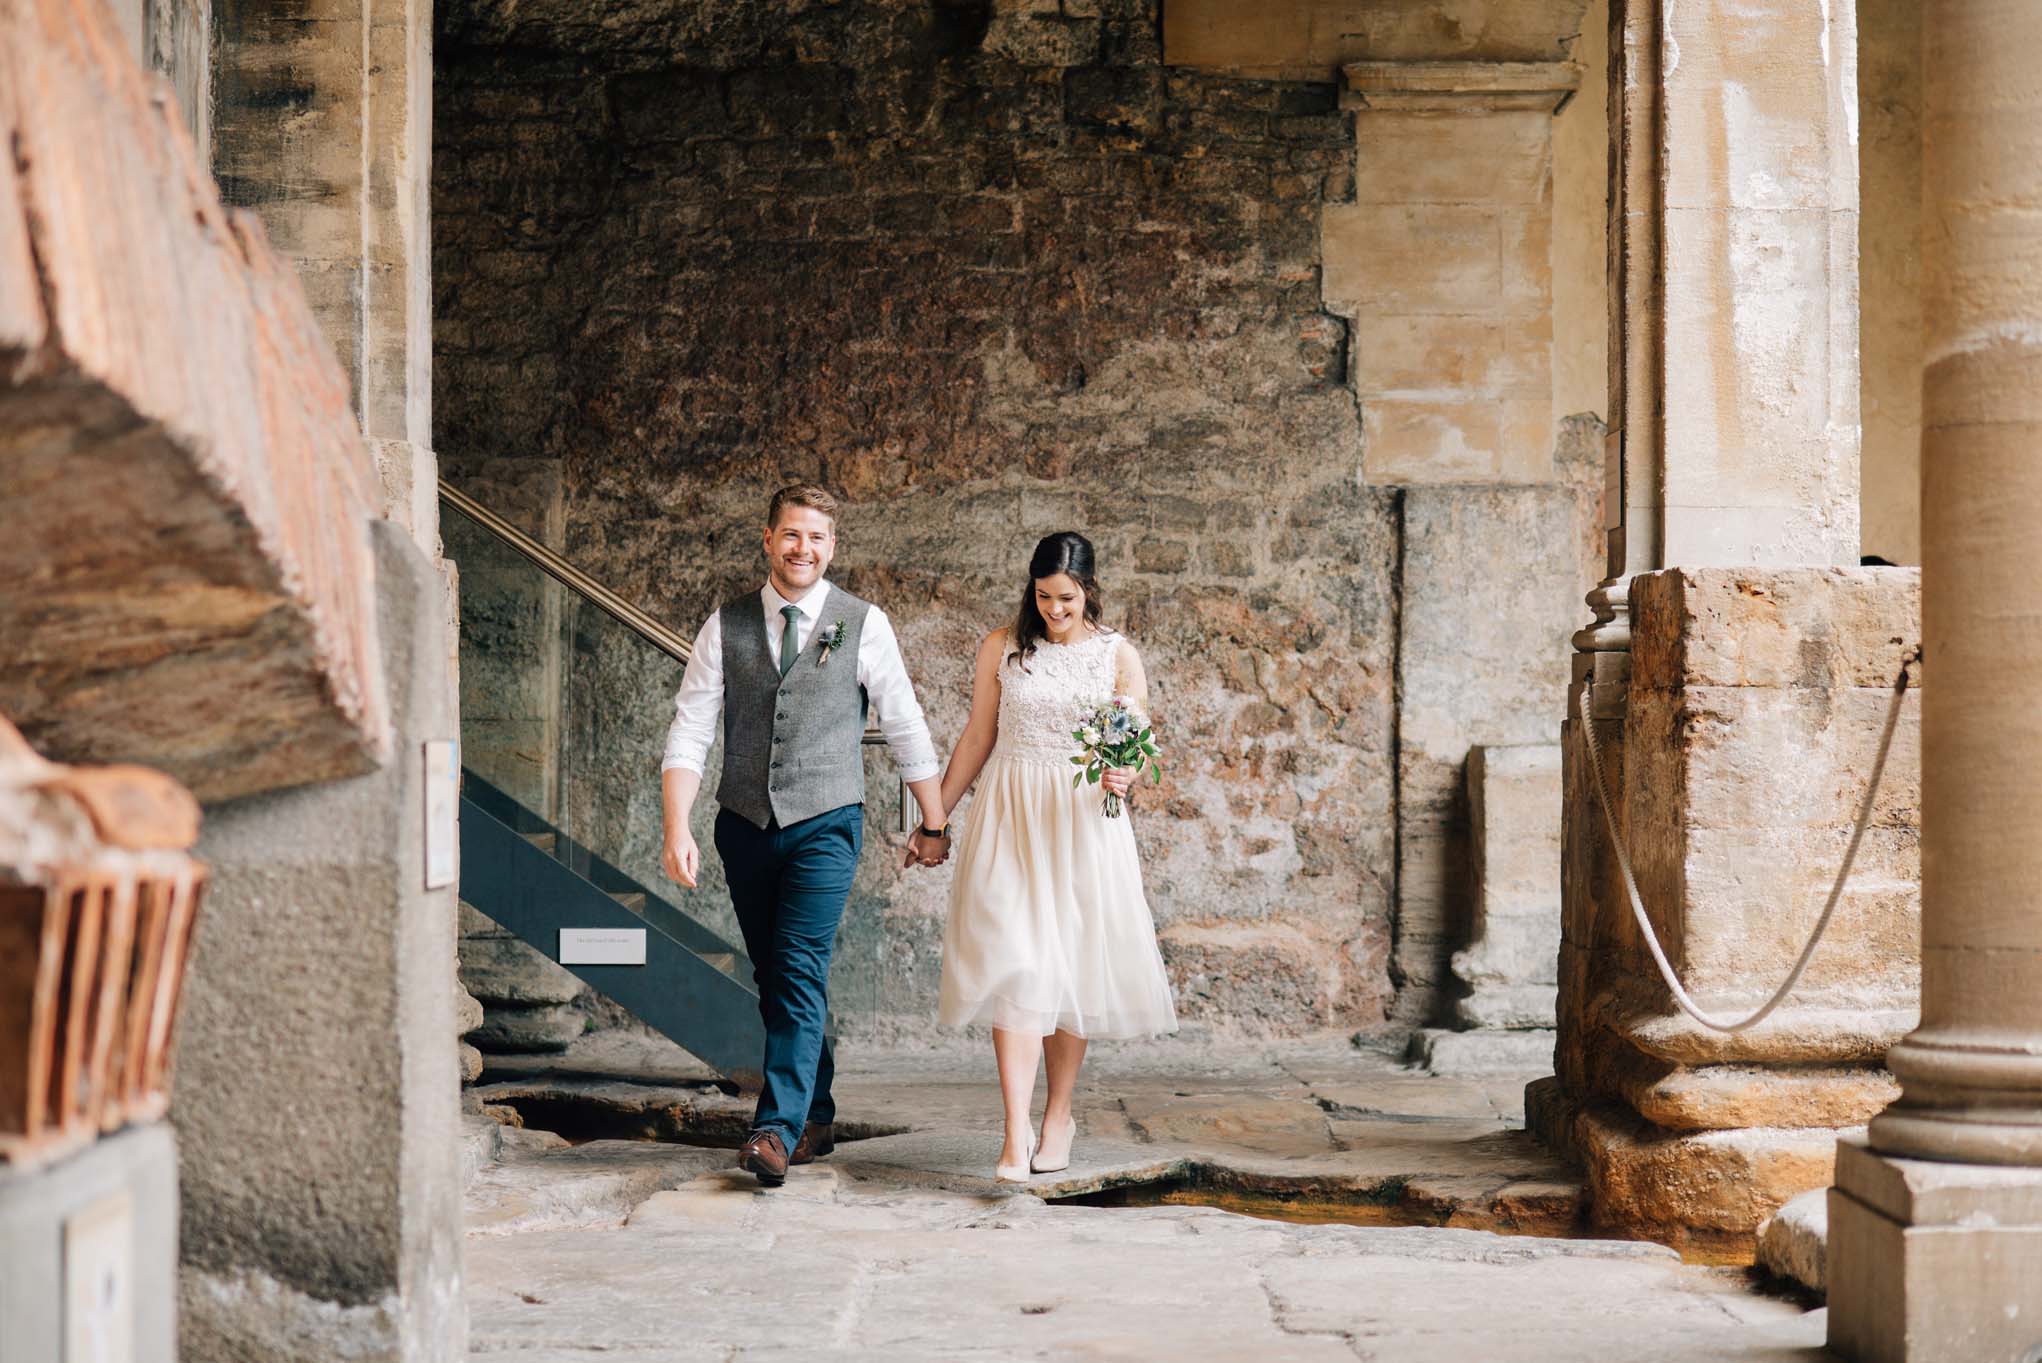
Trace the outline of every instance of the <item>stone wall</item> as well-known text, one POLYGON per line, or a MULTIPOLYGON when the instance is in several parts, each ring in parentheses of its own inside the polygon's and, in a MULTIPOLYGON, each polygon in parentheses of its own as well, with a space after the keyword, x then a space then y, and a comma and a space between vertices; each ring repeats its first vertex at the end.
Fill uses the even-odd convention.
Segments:
MULTIPOLYGON (((1188 1019, 1270 1032, 1378 1023, 1392 1010, 1412 1018, 1440 1012, 1467 897, 1461 767, 1472 744, 1550 739, 1599 520, 1600 429, 1592 417, 1568 422, 1527 460, 1539 484, 1402 488, 1367 483, 1350 359, 1370 343, 1321 298, 1321 215, 1369 193, 1335 81, 1254 79, 1164 67, 1154 2, 818 8, 664 0, 597 17, 567 5, 444 4, 438 9, 435 207, 437 447, 457 484, 561 486, 558 544, 572 561, 682 631, 761 574, 756 535, 765 496, 783 480, 817 478, 848 497, 834 578, 892 612, 941 745, 962 729, 974 642, 1013 610, 1027 553, 1040 534, 1078 527, 1099 544, 1109 619, 1144 647, 1174 762, 1136 817, 1164 951, 1188 1019), (1421 890, 1405 933, 1395 920, 1400 874, 1421 890), (1398 849, 1424 840, 1423 865, 1400 872, 1398 849)), ((834 998, 849 1027, 921 1026, 931 1011, 947 873, 904 877, 871 852, 847 917, 834 998)), ((594 709, 649 708, 628 739, 563 720, 602 816, 642 856, 656 849, 656 742, 669 696, 570 689, 594 709)), ((708 882, 687 907, 716 921, 721 891, 708 882)))

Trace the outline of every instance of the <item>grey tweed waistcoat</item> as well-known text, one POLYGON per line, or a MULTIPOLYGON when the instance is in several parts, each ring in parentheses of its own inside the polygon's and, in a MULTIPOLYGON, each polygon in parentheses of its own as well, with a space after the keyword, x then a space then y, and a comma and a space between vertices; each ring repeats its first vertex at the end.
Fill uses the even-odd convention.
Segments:
POLYGON ((812 635, 784 680, 767 643, 763 600, 757 592, 720 608, 723 649, 723 764, 718 803, 763 830, 774 820, 784 827, 865 799, 861 744, 868 699, 858 677, 859 646, 869 605, 832 585, 812 635), (843 637, 825 661, 820 653, 841 620, 843 637))

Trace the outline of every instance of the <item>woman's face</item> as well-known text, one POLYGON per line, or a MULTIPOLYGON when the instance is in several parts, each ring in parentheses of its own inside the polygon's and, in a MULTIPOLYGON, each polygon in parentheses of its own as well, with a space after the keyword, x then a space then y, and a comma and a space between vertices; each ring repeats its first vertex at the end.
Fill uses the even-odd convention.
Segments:
POLYGON ((1060 573, 1034 580, 1034 601, 1052 637, 1060 637, 1081 627, 1084 619, 1085 594, 1081 586, 1069 575, 1060 573))

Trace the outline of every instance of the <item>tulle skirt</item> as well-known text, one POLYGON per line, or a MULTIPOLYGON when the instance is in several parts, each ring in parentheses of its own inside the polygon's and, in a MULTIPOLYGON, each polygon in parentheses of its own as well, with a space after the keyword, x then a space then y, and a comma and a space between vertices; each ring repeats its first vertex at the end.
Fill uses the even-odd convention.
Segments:
POLYGON ((1100 787, 1072 788, 1071 765, 996 754, 988 760, 955 855, 939 1002, 939 1021, 955 1028, 977 1023, 1046 1036, 1060 1029, 1086 1038, 1113 1039, 1176 1031, 1178 1022, 1145 896, 1130 811, 1112 819, 1102 814, 1100 787))

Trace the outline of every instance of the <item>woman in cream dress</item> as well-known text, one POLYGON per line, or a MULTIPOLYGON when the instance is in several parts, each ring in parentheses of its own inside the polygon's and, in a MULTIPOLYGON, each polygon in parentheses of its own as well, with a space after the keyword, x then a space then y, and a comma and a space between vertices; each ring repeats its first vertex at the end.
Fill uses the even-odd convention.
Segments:
MULTIPOLYGON (((1106 817, 1100 785, 1073 786, 1074 732, 1084 711, 1119 694, 1147 712, 1146 677, 1133 644, 1103 626, 1091 544, 1081 535, 1065 531, 1042 539, 1035 550, 1017 622, 986 637, 978 652, 970 717, 942 779, 942 805, 952 812, 975 780, 979 789, 955 856, 938 1017, 947 1026, 991 1023, 1005 1114, 1005 1139, 995 1176, 1007 1182, 1067 1167, 1076 1130, 1070 1102, 1088 1041, 1175 1031, 1176 1016, 1143 887, 1130 813, 1106 817), (1029 1113, 1038 1057, 1046 1060, 1048 1094, 1038 1147, 1029 1113)), ((1102 785, 1125 796, 1135 773, 1107 772, 1102 785)))

